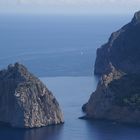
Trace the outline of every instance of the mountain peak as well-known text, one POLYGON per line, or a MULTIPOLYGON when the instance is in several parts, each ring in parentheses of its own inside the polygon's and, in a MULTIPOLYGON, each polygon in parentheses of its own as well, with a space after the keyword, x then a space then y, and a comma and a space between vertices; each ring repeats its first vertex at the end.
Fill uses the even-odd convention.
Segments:
POLYGON ((14 127, 29 128, 40 127, 55 124, 63 123, 63 115, 61 110, 59 104, 56 99, 53 95, 43 83, 35 76, 29 72, 27 68, 23 65, 18 63, 13 64, 10 64, 7 69, 3 70, 0 71, 0 115, 0 122, 6 123, 14 127))
POLYGON ((134 15, 133 20, 132 18, 132 23, 136 23, 134 24, 140 23, 140 11, 137 11, 134 15))

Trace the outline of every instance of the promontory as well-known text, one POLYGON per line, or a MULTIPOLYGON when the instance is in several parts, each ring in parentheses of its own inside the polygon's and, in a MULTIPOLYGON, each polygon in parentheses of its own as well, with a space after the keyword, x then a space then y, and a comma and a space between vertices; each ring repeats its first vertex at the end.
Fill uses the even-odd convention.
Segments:
POLYGON ((122 27, 121 29, 116 32, 112 33, 112 34, 107 43, 97 50, 97 55, 95 64, 95 68, 94 72, 102 77, 101 78, 97 86, 96 90, 92 94, 88 102, 83 105, 83 111, 85 111, 86 115, 85 117, 91 119, 103 119, 110 120, 118 122, 127 123, 133 123, 140 124, 140 11, 135 13, 135 14, 131 22, 122 27))

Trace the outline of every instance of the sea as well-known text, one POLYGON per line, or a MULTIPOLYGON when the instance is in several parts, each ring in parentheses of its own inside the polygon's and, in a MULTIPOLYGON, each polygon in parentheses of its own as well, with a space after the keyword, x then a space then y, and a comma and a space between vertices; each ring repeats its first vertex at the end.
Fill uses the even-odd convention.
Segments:
POLYGON ((0 15, 0 69, 6 68, 8 64, 13 64, 17 62, 21 63, 27 66, 30 71, 41 79, 52 92, 57 99, 60 105, 64 115, 65 123, 60 125, 31 129, 26 129, 12 128, 2 125, 0 127, 0 140, 140 140, 140 127, 135 125, 118 124, 118 123, 108 121, 82 120, 78 118, 84 115, 81 109, 82 105, 87 102, 91 94, 96 88, 99 78, 93 74, 97 48, 106 43, 111 33, 117 30, 127 23, 131 20, 131 15, 93 15, 42 15, 0 15))

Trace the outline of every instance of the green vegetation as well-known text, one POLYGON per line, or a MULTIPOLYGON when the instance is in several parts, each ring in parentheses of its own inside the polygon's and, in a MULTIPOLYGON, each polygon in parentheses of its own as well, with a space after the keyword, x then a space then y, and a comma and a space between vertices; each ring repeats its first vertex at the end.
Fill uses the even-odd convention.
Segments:
POLYGON ((124 106, 125 105, 130 106, 139 107, 140 109, 140 94, 133 94, 133 95, 123 98, 122 102, 124 106))

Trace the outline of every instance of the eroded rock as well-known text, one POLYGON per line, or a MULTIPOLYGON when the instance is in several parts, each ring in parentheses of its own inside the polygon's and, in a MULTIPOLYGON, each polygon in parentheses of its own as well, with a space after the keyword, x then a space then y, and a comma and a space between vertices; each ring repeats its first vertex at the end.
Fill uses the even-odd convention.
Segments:
POLYGON ((5 70, 0 71, 0 122, 8 123, 9 124, 14 127, 32 128, 37 127, 47 126, 49 125, 63 123, 63 115, 59 105, 57 101, 53 95, 40 80, 28 71, 26 67, 18 63, 14 64, 16 65, 9 65, 7 69, 5 70))
POLYGON ((96 89, 92 94, 88 102, 81 107, 86 114, 84 118, 91 119, 104 119, 109 120, 126 123, 133 123, 140 124, 140 67, 140 15, 140 11, 134 14, 134 16, 131 22, 123 27, 118 31, 113 33, 107 43, 97 50, 97 56, 95 64, 95 74, 101 75, 101 80, 100 80, 96 89))

